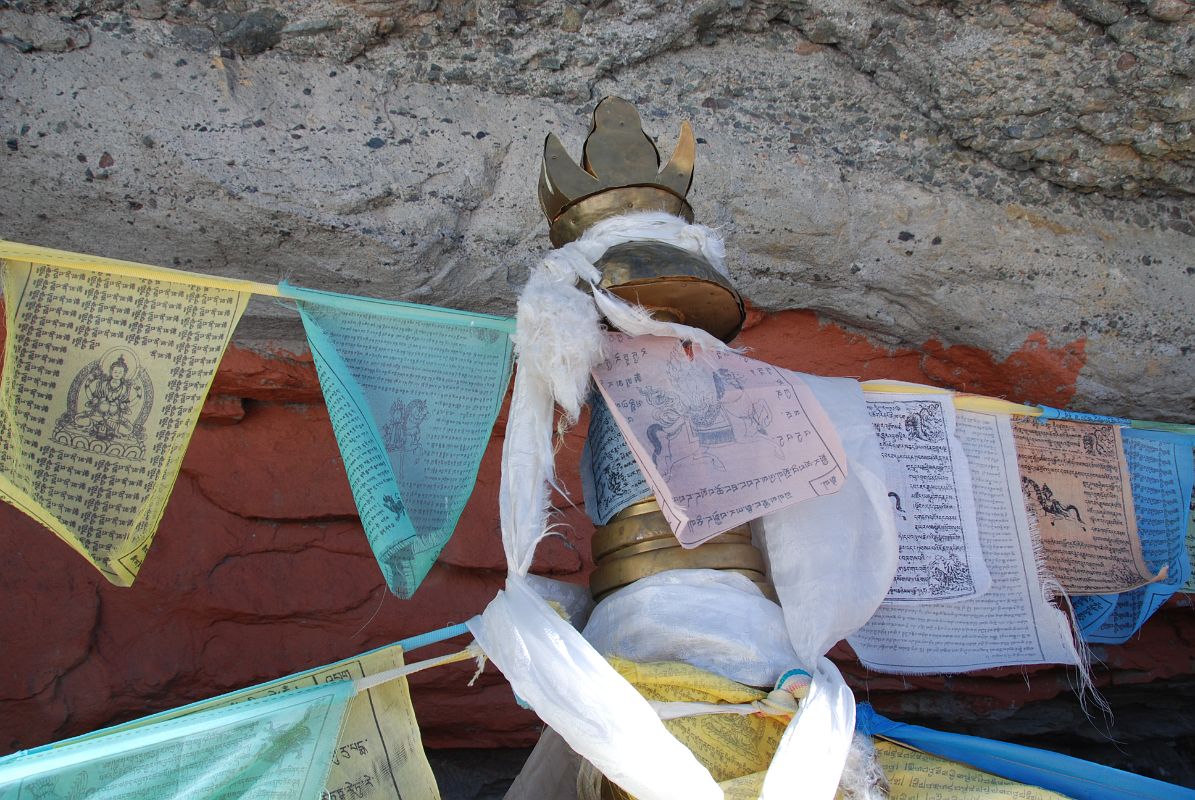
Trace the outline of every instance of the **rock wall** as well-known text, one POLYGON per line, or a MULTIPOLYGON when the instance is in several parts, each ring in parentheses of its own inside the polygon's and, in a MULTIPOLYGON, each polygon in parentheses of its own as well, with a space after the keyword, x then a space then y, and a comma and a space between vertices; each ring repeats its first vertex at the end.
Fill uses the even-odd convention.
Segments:
MULTIPOLYGON (((725 232, 736 281, 761 309, 807 308, 885 344, 914 346, 931 338, 1006 358, 1034 334, 1050 345, 1082 348, 1075 406, 1146 417, 1195 417, 1195 330, 1188 310, 1195 293, 1192 121, 1195 117, 1195 18, 1181 0, 1141 2, 764 2, 760 0, 535 2, 509 0, 296 0, 271 6, 252 0, 49 0, 0 8, 0 112, 6 192, 0 200, 0 234, 7 238, 210 272, 509 314, 516 289, 547 240, 533 192, 542 137, 554 129, 578 153, 593 104, 608 92, 630 97, 667 150, 682 119, 691 119, 700 140, 694 202, 699 219, 725 232)), ((297 339, 295 316, 276 304, 258 303, 239 333, 242 342, 297 339)))
MULTIPOLYGON (((1026 2, 631 0, 535 3, 518 0, 47 0, 0 3, 0 237, 229 276, 508 314, 529 266, 548 244, 534 194, 542 137, 553 130, 578 154, 594 103, 611 92, 633 99, 666 152, 685 118, 698 133, 697 218, 724 232, 734 278, 756 309, 745 338, 765 360, 821 374, 906 378, 1031 401, 1155 419, 1195 419, 1195 158, 1195 16, 1182 0, 1026 2)), ((362 535, 295 313, 275 302, 254 301, 221 370, 147 566, 133 589, 114 589, 34 522, 0 508, 0 550, 12 558, 0 619, 0 752, 27 747, 331 660, 473 615, 493 596, 504 574, 495 501, 500 424, 458 533, 413 601, 388 598, 362 535)), ((869 677, 842 650, 836 654, 855 687, 893 715, 996 735, 1098 734, 1079 714, 1062 670, 1007 671, 946 679, 869 677)), ((1131 645, 1096 649, 1121 740, 1172 738, 1191 751, 1192 723, 1172 710, 1195 697, 1195 629, 1189 607, 1173 601, 1131 645)), ((470 690, 464 666, 419 675, 412 691, 429 746, 523 746, 539 728, 492 669, 470 690)), ((591 566, 584 513, 568 508, 569 537, 544 544, 537 570, 582 582, 591 566)), ((580 439, 572 433, 563 452, 573 492, 580 439)))

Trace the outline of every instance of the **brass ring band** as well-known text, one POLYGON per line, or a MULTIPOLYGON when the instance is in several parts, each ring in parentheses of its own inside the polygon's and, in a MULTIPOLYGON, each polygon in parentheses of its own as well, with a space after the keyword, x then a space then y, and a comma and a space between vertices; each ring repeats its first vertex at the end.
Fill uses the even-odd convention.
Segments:
MULTIPOLYGON (((669 535, 632 544, 608 552, 595 562, 600 565, 615 559, 624 558, 646 552, 674 547, 682 547, 669 530, 669 535)), ((751 538, 749 534, 733 532, 728 532, 712 538, 708 543, 734 543, 751 544, 751 538)))
POLYGON ((742 569, 758 572, 761 580, 765 569, 763 557, 759 550, 747 543, 710 543, 693 550, 670 548, 646 552, 624 558, 613 559, 597 567, 590 576, 590 590, 595 597, 644 577, 672 569, 693 568, 742 569))
POLYGON ((648 497, 636 501, 622 509, 611 517, 610 522, 621 520, 630 517, 654 511, 660 511, 660 507, 654 495, 649 495, 648 497))
MULTIPOLYGON (((647 512, 610 523, 597 529, 591 541, 592 554, 595 562, 601 562, 613 553, 626 547, 649 541, 675 537, 661 511, 647 512)), ((751 535, 749 525, 745 524, 736 527, 724 533, 750 540, 751 535)))
POLYGON ((675 536, 660 511, 649 512, 615 521, 597 529, 591 542, 592 553, 596 562, 618 549, 643 542, 670 537, 675 541, 675 536))

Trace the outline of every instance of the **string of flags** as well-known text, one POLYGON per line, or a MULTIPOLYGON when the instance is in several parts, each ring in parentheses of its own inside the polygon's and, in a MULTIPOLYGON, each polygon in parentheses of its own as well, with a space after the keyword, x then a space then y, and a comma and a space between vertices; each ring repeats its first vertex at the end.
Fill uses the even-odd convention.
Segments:
MULTIPOLYGON (((865 625, 850 624, 848 642, 869 669, 908 674, 951 673, 1018 664, 1084 664, 1059 600, 1068 596, 1083 641, 1115 644, 1129 639, 1176 591, 1195 591, 1190 559, 1195 542, 1195 426, 1143 422, 1035 407, 898 382, 829 381, 778 369, 725 350, 694 356, 679 339, 609 334, 593 379, 639 470, 683 546, 693 549, 726 530, 768 514, 768 548, 774 570, 779 562, 773 542, 798 529, 832 496, 858 496, 873 506, 880 477, 900 547, 886 595, 865 625), (702 416, 693 401, 714 393, 721 416, 702 416), (730 443, 751 446, 750 461, 730 459, 730 443), (856 417, 831 402, 857 396, 861 399, 856 417)), ((0 388, 0 498, 37 519, 119 586, 131 586, 148 552, 214 374, 251 293, 290 299, 299 310, 365 533, 389 588, 403 598, 412 595, 451 536, 470 493, 512 372, 514 320, 481 314, 228 279, 0 242, 7 334, 0 388)), ((96 775, 119 775, 116 797, 216 796, 223 786, 295 797, 360 798, 388 780, 417 796, 436 796, 425 761, 405 765, 379 760, 374 741, 401 741, 403 752, 422 752, 403 680, 370 685, 367 676, 402 673, 402 647, 395 646, 222 698, 0 761, 0 798, 87 792, 96 775), (378 705, 385 706, 402 730, 382 731, 378 705)), ((519 650, 492 637, 501 625, 498 601, 469 628, 500 667, 519 650)), ((781 573, 775 583, 783 606, 792 583, 781 573)), ((511 580, 507 602, 516 603, 522 580, 511 580)), ((600 476, 588 475, 586 494, 597 493, 600 476)), ((790 662, 812 663, 800 652, 790 662)))
MULTIPOLYGON (((251 293, 294 300, 302 318, 362 524, 389 588, 404 598, 414 592, 449 538, 468 498, 511 374, 513 319, 475 313, 214 277, 0 241, 8 328, 0 413, 0 496, 49 528, 117 585, 130 586, 149 549, 213 375, 251 293)), ((920 600, 932 604, 981 598, 991 586, 960 429, 977 430, 970 414, 990 412, 1009 417, 1015 468, 1028 502, 1022 528, 1034 524, 1049 568, 1071 599, 1085 640, 1106 643, 1124 642, 1176 591, 1193 589, 1187 535, 1192 489, 1192 427, 985 401, 916 385, 865 383, 868 409, 881 443, 901 542, 901 563, 884 608, 920 600), (1109 492, 1121 498, 1119 512, 1111 516, 1100 497, 1109 492)), ((599 369, 607 401, 629 394, 607 379, 643 370, 628 358, 599 369)), ((699 515, 681 527, 698 541, 718 532, 699 515)), ((750 509, 727 516, 723 529, 751 517, 750 509)), ((615 420, 627 424, 615 401, 615 420)))
POLYGON ((118 586, 131 586, 150 547, 216 369, 251 293, 293 299, 300 311, 363 526, 390 590, 405 598, 414 592, 452 533, 469 495, 512 371, 511 320, 500 317, 221 278, 0 241, 8 335, 0 401, 0 497, 40 521, 118 586))

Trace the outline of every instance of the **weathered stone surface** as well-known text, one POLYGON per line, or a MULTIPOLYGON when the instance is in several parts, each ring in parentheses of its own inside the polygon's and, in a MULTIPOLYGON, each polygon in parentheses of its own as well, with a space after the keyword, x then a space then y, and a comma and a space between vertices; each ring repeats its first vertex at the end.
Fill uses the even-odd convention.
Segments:
POLYGON ((47 14, 26 14, 14 9, 0 9, 0 42, 22 53, 37 51, 60 53, 89 46, 91 38, 88 28, 74 24, 68 17, 57 17, 47 14))
MULTIPOLYGON (((109 0, 77 6, 74 23, 93 35, 87 48, 58 54, 0 47, 7 191, 0 203, 0 236, 202 271, 503 313, 546 240, 532 194, 542 136, 553 129, 577 152, 594 102, 606 93, 622 93, 639 103, 648 128, 668 149, 682 118, 690 118, 701 138, 694 201, 699 218, 725 232, 735 280, 762 309, 809 308, 887 344, 917 347, 930 339, 1007 359, 1032 339, 1082 354, 1074 404, 1086 409, 1181 420, 1195 413, 1195 334, 1187 308, 1195 297, 1191 187, 1191 14, 1173 23, 1152 18, 1141 3, 836 3, 652 5, 631 2, 581 7, 498 3, 309 2, 287 3, 278 42, 258 55, 239 55, 219 39, 273 6, 246 2, 172 3, 163 12, 109 0)), ((276 302, 253 302, 237 341, 301 341, 295 315, 276 302)), ((12 11, 21 20, 45 20, 46 14, 12 11)))

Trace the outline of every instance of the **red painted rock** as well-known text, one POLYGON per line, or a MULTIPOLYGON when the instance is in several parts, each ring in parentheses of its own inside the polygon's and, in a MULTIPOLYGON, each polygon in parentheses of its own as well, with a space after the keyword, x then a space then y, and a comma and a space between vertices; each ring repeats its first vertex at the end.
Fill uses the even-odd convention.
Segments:
POLYGON ((278 404, 249 401, 242 420, 234 425, 204 427, 192 440, 182 469, 197 480, 199 490, 218 506, 248 518, 295 520, 353 516, 357 513, 326 408, 322 405, 278 404))

